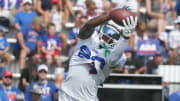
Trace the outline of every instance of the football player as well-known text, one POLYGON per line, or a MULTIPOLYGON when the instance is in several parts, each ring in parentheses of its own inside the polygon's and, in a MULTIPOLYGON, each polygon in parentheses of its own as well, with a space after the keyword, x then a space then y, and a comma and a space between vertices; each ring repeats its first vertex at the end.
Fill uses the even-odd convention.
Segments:
POLYGON ((123 20, 123 27, 121 27, 113 21, 110 15, 115 10, 112 10, 109 14, 103 15, 90 20, 82 27, 78 35, 78 43, 74 50, 74 52, 72 56, 70 61, 68 75, 67 74, 67 79, 63 82, 62 87, 59 93, 59 101, 98 101, 97 95, 98 85, 102 84, 106 78, 114 67, 120 67, 125 63, 126 59, 126 58, 124 54, 124 50, 128 43, 128 40, 135 28, 137 23, 137 18, 138 17, 134 18, 131 16, 123 20), (96 29, 99 25, 99 33, 94 33, 96 29))

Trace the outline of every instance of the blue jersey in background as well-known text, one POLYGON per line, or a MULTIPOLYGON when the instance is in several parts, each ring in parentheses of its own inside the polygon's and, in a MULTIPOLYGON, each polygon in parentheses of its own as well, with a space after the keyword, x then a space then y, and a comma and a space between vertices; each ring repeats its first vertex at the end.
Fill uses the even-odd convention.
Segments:
POLYGON ((21 11, 17 13, 15 17, 15 24, 19 24, 22 30, 23 29, 27 29, 31 27, 31 24, 35 17, 37 17, 37 13, 33 11, 31 13, 27 13, 23 11, 21 11))
MULTIPOLYGON (((35 50, 37 46, 37 41, 40 41, 41 39, 41 37, 39 33, 35 31, 30 27, 31 28, 25 29, 21 29, 21 33, 23 34, 25 43, 26 45, 30 50, 31 51, 35 50)), ((14 47, 14 51, 17 49, 21 49, 20 43, 17 41, 14 47)))
POLYGON ((3 91, 6 95, 7 93, 7 95, 10 100, 11 101, 16 101, 16 98, 17 94, 22 94, 22 93, 17 87, 16 89, 13 85, 10 89, 6 89, 3 85, 0 85, 0 91, 3 91))
POLYGON ((33 88, 42 89, 43 93, 41 96, 41 101, 54 101, 54 96, 56 92, 57 88, 58 89, 52 82, 48 81, 46 82, 48 83, 42 84, 39 82, 35 82, 30 85, 25 95, 25 101, 35 101, 32 99, 32 95, 31 91, 33 88))
POLYGON ((4 92, 0 90, 0 101, 9 101, 8 97, 4 92))

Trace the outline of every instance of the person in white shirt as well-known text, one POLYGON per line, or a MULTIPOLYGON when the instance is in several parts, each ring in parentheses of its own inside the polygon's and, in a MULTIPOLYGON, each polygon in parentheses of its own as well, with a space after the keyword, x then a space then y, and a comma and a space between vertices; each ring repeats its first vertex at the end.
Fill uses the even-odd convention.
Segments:
POLYGON ((176 63, 177 61, 178 56, 177 56, 179 52, 180 48, 180 16, 178 16, 174 23, 175 23, 175 30, 171 31, 169 35, 169 47, 171 50, 169 52, 169 56, 170 56, 169 60, 169 64, 178 64, 176 63))

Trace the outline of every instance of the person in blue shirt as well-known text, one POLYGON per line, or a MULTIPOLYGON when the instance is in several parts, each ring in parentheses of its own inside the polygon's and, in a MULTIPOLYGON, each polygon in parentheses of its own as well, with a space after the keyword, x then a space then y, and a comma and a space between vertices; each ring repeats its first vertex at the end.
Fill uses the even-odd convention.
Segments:
POLYGON ((172 93, 169 97, 169 101, 180 101, 180 91, 179 91, 172 93))
POLYGON ((54 59, 58 67, 61 67, 60 54, 62 47, 62 43, 59 36, 56 33, 56 27, 55 25, 51 23, 50 25, 49 23, 48 30, 48 34, 47 34, 43 36, 41 46, 43 47, 41 47, 43 59, 44 58, 46 59, 46 63, 49 68, 50 66, 53 62, 54 59))
POLYGON ((5 57, 7 60, 7 64, 9 68, 11 65, 11 57, 9 53, 10 45, 7 41, 6 37, 4 35, 5 31, 5 27, 4 27, 0 25, 0 58, 5 57))
POLYGON ((9 101, 8 96, 2 91, 0 91, 0 101, 9 101))
POLYGON ((3 83, 4 84, 0 85, 0 91, 3 91, 5 94, 6 92, 6 94, 11 101, 17 101, 17 98, 15 98, 19 95, 22 95, 22 92, 17 88, 16 88, 12 85, 13 81, 13 75, 11 71, 8 70, 4 72, 3 79, 3 83))
POLYGON ((42 28, 44 25, 43 26, 43 21, 42 17, 36 17, 33 21, 30 28, 26 29, 21 29, 21 31, 17 33, 17 40, 18 40, 15 45, 13 50, 13 54, 14 54, 16 58, 19 58, 20 71, 22 71, 24 68, 26 60, 26 57, 30 57, 32 59, 32 63, 37 64, 38 60, 39 62, 40 57, 39 52, 40 54, 40 47, 41 37, 41 33, 40 33, 42 28))
POLYGON ((43 65, 38 66, 38 70, 37 68, 39 80, 36 82, 34 82, 29 86, 25 95, 25 101, 36 101, 36 99, 32 97, 35 97, 33 96, 32 95, 32 90, 35 89, 39 89, 39 90, 41 94, 40 98, 41 100, 42 101, 55 101, 55 96, 57 88, 53 83, 47 80, 48 67, 46 65, 42 64, 43 65))
POLYGON ((15 29, 19 31, 22 29, 27 29, 31 27, 31 24, 33 20, 37 15, 38 14, 34 11, 32 11, 32 0, 23 0, 23 10, 17 13, 15 17, 15 29))

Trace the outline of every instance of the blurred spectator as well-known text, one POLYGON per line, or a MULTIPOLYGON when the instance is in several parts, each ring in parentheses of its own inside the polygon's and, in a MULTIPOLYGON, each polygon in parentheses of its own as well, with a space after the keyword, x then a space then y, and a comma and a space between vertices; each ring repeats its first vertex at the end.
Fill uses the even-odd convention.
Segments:
POLYGON ((89 20, 97 16, 101 15, 101 13, 98 13, 96 10, 96 5, 95 1, 91 0, 87 0, 85 1, 87 9, 87 10, 85 14, 86 17, 87 15, 88 19, 89 20))
POLYGON ((170 25, 174 24, 173 23, 173 19, 174 21, 176 19, 175 6, 174 2, 177 0, 163 0, 163 12, 165 15, 165 19, 167 20, 167 24, 170 25))
POLYGON ((41 97, 41 101, 54 101, 54 97, 57 89, 55 85, 51 82, 47 80, 48 67, 45 65, 43 64, 39 66, 37 72, 38 70, 38 74, 39 80, 37 82, 33 82, 28 88, 27 92, 26 93, 25 101, 36 101, 32 99, 32 89, 41 89, 42 93, 41 97))
POLYGON ((50 13, 52 14, 50 14, 51 18, 51 21, 49 21, 56 25, 56 32, 60 33, 61 31, 62 33, 62 29, 65 25, 68 19, 66 18, 68 18, 67 13, 67 8, 64 8, 64 10, 60 8, 57 4, 53 4, 52 7, 52 9, 50 13))
POLYGON ((0 96, 1 94, 0 99, 0 101, 9 101, 8 96, 2 91, 0 91, 0 96))
POLYGON ((11 55, 9 54, 10 44, 8 43, 6 38, 4 34, 5 32, 5 28, 2 26, 0 26, 0 58, 5 57, 7 60, 7 64, 10 69, 11 63, 11 55))
POLYGON ((161 43, 159 44, 161 44, 160 47, 160 52, 163 54, 164 60, 163 59, 164 63, 167 63, 169 60, 168 52, 169 50, 169 42, 168 44, 169 40, 169 34, 171 33, 167 32, 163 32, 159 35, 159 39, 161 43))
POLYGON ((8 68, 6 64, 7 63, 7 59, 3 57, 1 57, 0 62, 0 84, 2 84, 2 79, 4 72, 8 70, 8 68))
POLYGON ((42 17, 43 15, 44 20, 46 25, 48 25, 49 21, 49 18, 50 12, 52 8, 51 0, 37 0, 36 3, 36 10, 42 17))
POLYGON ((37 0, 36 4, 36 8, 37 12, 43 16, 45 23, 45 24, 47 27, 49 23, 52 23, 56 25, 56 31, 61 39, 62 39, 63 49, 65 53, 66 56, 68 54, 67 49, 67 37, 66 35, 62 33, 62 28, 64 28, 66 24, 69 19, 69 14, 70 14, 74 15, 72 9, 73 5, 71 1, 72 0, 59 0, 61 1, 57 0, 37 0))
POLYGON ((62 0, 60 4, 61 5, 61 9, 64 9, 64 11, 67 10, 68 11, 67 14, 67 21, 69 19, 69 15, 70 15, 74 16, 75 12, 74 13, 73 6, 74 8, 73 0, 62 0))
POLYGON ((17 99, 17 96, 22 95, 23 97, 23 94, 20 90, 16 88, 12 85, 13 81, 13 75, 11 71, 5 71, 3 77, 3 83, 4 84, 0 85, 0 90, 6 93, 8 97, 11 101, 15 101, 24 100, 22 99, 17 99))
POLYGON ((121 2, 118 1, 120 0, 112 0, 112 7, 115 8, 124 8, 131 9, 132 12, 137 12, 138 7, 138 3, 137 0, 121 0, 121 2))
POLYGON ((129 45, 125 50, 125 55, 126 53, 127 60, 125 64, 123 69, 118 69, 120 70, 116 69, 113 71, 119 72, 123 72, 127 74, 144 74, 146 72, 146 68, 148 67, 145 66, 143 58, 138 58, 140 57, 136 58, 131 57, 133 56, 133 52, 131 47, 129 45))
POLYGON ((108 0, 103 0, 103 13, 107 13, 111 11, 112 9, 111 2, 108 0))
POLYGON ((69 14, 68 10, 68 6, 64 6, 64 8, 59 8, 61 7, 56 4, 53 4, 52 7, 51 14, 49 15, 51 20, 49 23, 53 22, 51 23, 55 24, 56 28, 56 33, 58 33, 58 36, 62 39, 63 49, 65 53, 65 55, 69 54, 67 52, 67 35, 65 35, 62 31, 64 30, 62 29, 66 27, 65 26, 68 20, 69 14))
POLYGON ((90 1, 95 3, 94 6, 95 4, 97 9, 96 10, 97 13, 102 13, 103 11, 102 12, 103 6, 103 0, 78 0, 76 4, 77 8, 78 6, 79 13, 81 16, 85 16, 86 14, 87 8, 87 4, 85 3, 90 1))
POLYGON ((58 89, 59 88, 60 88, 62 83, 64 80, 65 73, 65 69, 63 68, 56 68, 55 73, 56 79, 55 83, 58 89))
MULTIPOLYGON (((45 24, 48 25, 51 21, 50 15, 51 16, 52 16, 51 11, 56 10, 54 9, 58 8, 58 11, 62 11, 62 9, 65 13, 66 11, 67 16, 65 17, 64 18, 65 21, 68 21, 69 15, 70 14, 72 14, 73 16, 74 13, 72 9, 73 5, 71 1, 72 0, 37 0, 36 3, 36 11, 44 17, 45 24)), ((62 22, 58 23, 61 24, 61 23, 62 22)))
POLYGON ((140 23, 139 21, 136 27, 136 31, 134 32, 133 33, 130 39, 130 45, 132 48, 134 53, 135 51, 136 53, 138 46, 138 41, 141 40, 148 40, 149 38, 149 32, 147 30, 147 25, 145 21, 141 21, 140 23))
POLYGON ((55 61, 58 67, 61 67, 61 63, 60 56, 62 48, 62 44, 60 38, 57 36, 56 31, 56 27, 55 25, 51 23, 50 25, 49 23, 48 30, 48 34, 44 35, 42 41, 42 46, 41 51, 42 49, 42 54, 43 58, 47 59, 46 60, 46 63, 49 68, 55 59, 55 61))
POLYGON ((169 47, 171 50, 169 52, 169 57, 170 55, 169 60, 169 64, 173 65, 171 64, 177 64, 178 60, 177 62, 178 55, 177 57, 178 53, 178 49, 180 48, 180 38, 179 40, 180 34, 180 17, 179 15, 176 21, 175 19, 175 30, 172 30, 169 35, 169 47))
POLYGON ((23 10, 17 13, 15 17, 15 28, 17 31, 29 29, 31 26, 31 24, 33 20, 37 15, 36 12, 35 13, 32 9, 32 0, 23 0, 23 10))
POLYGON ((153 60, 148 61, 147 64, 147 73, 150 74, 156 74, 156 69, 157 71, 158 66, 163 64, 163 55, 161 53, 157 52, 154 57, 153 60))
POLYGON ((169 96, 169 101, 180 101, 180 91, 177 91, 173 93, 169 96))
POLYGON ((41 29, 44 25, 43 22, 42 17, 36 17, 33 21, 31 26, 30 28, 22 29, 21 30, 21 31, 17 33, 17 38, 18 40, 15 45, 13 51, 14 56, 16 56, 16 58, 19 58, 20 71, 22 72, 23 69, 25 65, 26 61, 26 57, 30 57, 31 60, 32 58, 32 63, 36 64, 36 63, 40 61, 39 58, 40 60, 40 51, 41 35, 41 29))
POLYGON ((28 67, 23 69, 22 73, 21 74, 20 81, 18 86, 20 87, 18 87, 21 91, 25 92, 30 84, 33 82, 38 80, 37 74, 37 70, 36 66, 32 66, 32 64, 28 64, 28 67))
POLYGON ((127 60, 124 66, 125 70, 125 73, 129 73, 142 74, 146 71, 146 66, 144 64, 144 60, 140 58, 137 58, 133 59, 133 57, 131 56, 133 56, 132 52, 133 52, 131 48, 132 47, 127 47, 125 51, 125 52, 127 59, 127 60))
POLYGON ((158 50, 159 52, 159 48, 160 44, 159 40, 156 40, 152 38, 152 34, 151 36, 150 33, 147 29, 147 25, 145 21, 139 21, 136 27, 136 31, 132 33, 132 37, 131 35, 129 43, 133 50, 133 52, 136 54, 132 54, 136 57, 144 59, 144 64, 146 64, 148 60, 149 57, 154 55, 158 50))
POLYGON ((163 12, 163 1, 161 0, 146 0, 146 6, 148 17, 149 17, 148 28, 150 28, 150 29, 155 31, 157 27, 157 33, 155 33, 155 38, 159 38, 158 37, 160 33, 165 31, 165 26, 167 25, 167 21, 165 20, 165 16, 163 12))
POLYGON ((82 28, 84 24, 88 21, 88 18, 85 16, 81 16, 78 21, 77 23, 76 21, 76 27, 72 28, 72 30, 70 32, 70 37, 71 45, 70 43, 71 46, 69 52, 69 56, 71 56, 78 41, 77 36, 79 34, 80 28, 82 28))
POLYGON ((3 16, 8 18, 9 19, 10 19, 12 25, 14 22, 14 15, 21 10, 22 6, 21 8, 22 2, 22 0, 1 0, 0 3, 0 14, 1 12, 0 16, 3 16))

